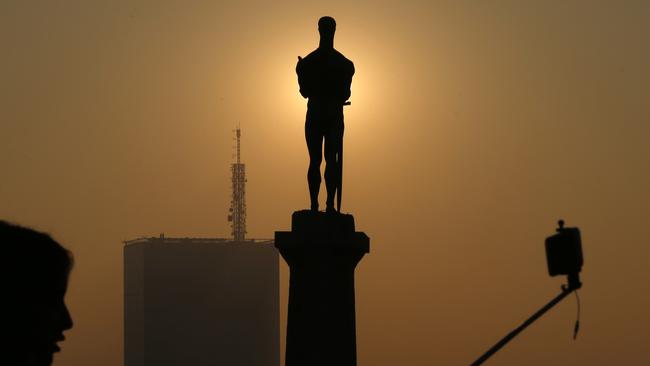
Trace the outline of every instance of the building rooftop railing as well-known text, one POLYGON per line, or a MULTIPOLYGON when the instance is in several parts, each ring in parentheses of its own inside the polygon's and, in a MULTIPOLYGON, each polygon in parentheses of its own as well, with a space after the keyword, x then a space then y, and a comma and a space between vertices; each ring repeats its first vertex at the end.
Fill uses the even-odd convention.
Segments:
POLYGON ((130 245, 142 243, 147 243, 151 242, 171 244, 243 244, 247 243, 250 244, 265 244, 272 243, 274 239, 246 239, 242 241, 236 241, 232 238, 203 238, 181 237, 173 238, 175 237, 165 237, 163 233, 158 237, 142 237, 130 240, 123 240, 124 245, 130 245))

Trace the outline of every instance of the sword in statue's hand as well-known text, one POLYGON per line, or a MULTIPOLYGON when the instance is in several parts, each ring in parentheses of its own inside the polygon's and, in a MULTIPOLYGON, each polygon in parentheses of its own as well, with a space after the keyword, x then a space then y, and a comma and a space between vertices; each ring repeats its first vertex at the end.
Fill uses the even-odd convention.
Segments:
MULTIPOLYGON (((339 145, 338 158, 338 165, 339 171, 338 171, 337 194, 337 210, 340 214, 341 203, 342 197, 342 183, 343 161, 343 140, 342 138, 339 145)), ((350 106, 352 101, 347 101, 343 103, 343 106, 350 106)))

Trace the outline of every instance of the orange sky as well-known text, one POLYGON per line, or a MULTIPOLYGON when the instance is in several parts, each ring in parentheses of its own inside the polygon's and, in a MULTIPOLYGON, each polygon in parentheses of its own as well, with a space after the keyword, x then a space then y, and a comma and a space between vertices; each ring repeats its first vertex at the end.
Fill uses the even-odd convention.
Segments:
POLYGON ((491 360, 490 365, 650 365, 647 349, 650 300, 650 173, 649 167, 650 3, 643 1, 410 2, 406 1, 305 2, 73 1, 35 3, 9 0, 0 4, 0 167, 0 217, 50 232, 73 251, 77 260, 68 297, 75 325, 54 365, 122 365, 122 240, 148 235, 227 237, 232 127, 241 122, 248 181, 249 237, 266 238, 289 227, 291 211, 308 207, 306 172, 308 157, 303 135, 305 103, 296 90, 295 61, 317 47, 316 19, 325 14, 338 19, 335 47, 356 63, 350 107, 346 108, 344 210, 355 215, 358 227, 371 237, 371 252, 357 268, 357 330, 359 365, 466 365, 558 292, 562 279, 548 279, 542 240, 553 232, 558 217, 582 229, 585 256, 582 325, 577 342, 571 340, 576 301, 566 300, 491 360))

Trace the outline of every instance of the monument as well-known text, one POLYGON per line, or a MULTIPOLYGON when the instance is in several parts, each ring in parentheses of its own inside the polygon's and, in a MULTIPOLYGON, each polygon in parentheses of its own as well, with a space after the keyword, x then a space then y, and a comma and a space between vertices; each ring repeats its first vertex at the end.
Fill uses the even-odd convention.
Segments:
POLYGON ((311 205, 309 210, 302 210, 292 213, 291 231, 276 231, 275 236, 275 246, 290 267, 290 277, 285 366, 319 366, 323 365, 356 366, 356 339, 354 273, 356 266, 365 254, 369 252, 369 239, 365 233, 356 231, 353 215, 341 214, 343 130, 343 105, 349 105, 350 87, 354 70, 354 64, 333 48, 333 40, 336 24, 332 17, 324 17, 319 20, 320 45, 317 49, 304 58, 298 57, 297 71, 301 94, 309 99, 305 128, 305 132, 310 158, 308 181, 311 205), (321 181, 320 168, 323 152, 323 140, 326 160, 325 176, 327 195, 325 212, 319 211, 318 196, 321 181), (336 195, 337 207, 333 208, 336 195))
POLYGON ((342 160, 344 127, 343 112, 343 107, 350 104, 347 100, 351 94, 350 86, 355 71, 353 63, 332 47, 336 25, 332 17, 324 17, 319 20, 320 46, 303 59, 299 55, 296 69, 301 95, 308 99, 308 106, 305 127, 305 135, 310 158, 308 173, 308 180, 312 211, 318 211, 318 196, 321 182, 320 167, 323 155, 323 140, 325 144, 324 153, 326 162, 325 173, 326 188, 327 192, 326 212, 334 212, 334 196, 337 195, 338 211, 340 211, 342 187, 342 160))

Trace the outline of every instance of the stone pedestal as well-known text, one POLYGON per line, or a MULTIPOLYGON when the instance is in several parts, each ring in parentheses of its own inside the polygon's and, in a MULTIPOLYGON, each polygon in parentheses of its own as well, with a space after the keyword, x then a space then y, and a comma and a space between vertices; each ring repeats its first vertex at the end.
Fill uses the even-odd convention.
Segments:
POLYGON ((357 264, 365 254, 369 252, 369 238, 362 232, 356 232, 352 215, 305 211, 294 212, 292 216, 292 230, 288 232, 279 231, 275 233, 275 246, 290 267, 290 277, 285 366, 356 366, 355 296, 354 289, 354 271, 357 264))

